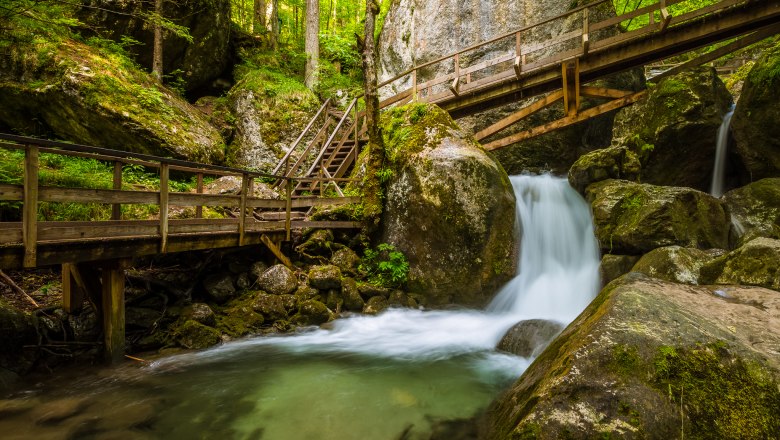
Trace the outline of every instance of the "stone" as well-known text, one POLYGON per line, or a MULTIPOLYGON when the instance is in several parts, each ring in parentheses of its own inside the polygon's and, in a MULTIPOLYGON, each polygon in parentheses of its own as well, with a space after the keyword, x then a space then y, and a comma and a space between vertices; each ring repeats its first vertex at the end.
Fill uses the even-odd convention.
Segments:
POLYGON ((334 311, 336 314, 341 313, 344 302, 342 295, 340 290, 330 289, 327 294, 326 300, 325 304, 329 309, 334 311))
POLYGON ((258 288, 273 295, 278 295, 289 294, 293 292, 297 289, 298 285, 297 279, 294 273, 284 265, 278 264, 267 269, 258 279, 257 284, 258 288))
POLYGON ((749 184, 740 188, 727 192, 722 198, 731 215, 731 221, 734 226, 733 230, 732 245, 736 247, 758 237, 780 238, 780 178, 767 178, 749 184))
POLYGON ((235 282, 237 288, 241 290, 245 290, 250 288, 252 284, 250 277, 248 272, 244 272, 237 275, 235 282))
POLYGON ((268 265, 261 261, 252 263, 249 271, 251 276, 250 278, 253 282, 257 282, 257 281, 265 272, 268 268, 268 265))
POLYGON ((151 329, 162 317, 162 313, 158 310, 139 307, 126 307, 125 312, 125 321, 127 326, 145 329, 151 329))
POLYGON ((281 299, 285 309, 288 313, 297 309, 298 303, 298 297, 294 295, 290 294, 283 295, 278 295, 281 299))
POLYGON ((724 255, 711 261, 701 269, 702 275, 706 283, 725 284, 734 284, 759 286, 780 291, 780 240, 767 238, 759 237, 724 255))
POLYGON ((334 236, 332 231, 327 229, 320 229, 312 232, 304 242, 295 248, 296 252, 300 255, 303 260, 312 264, 326 264, 334 251, 334 236))
POLYGON ((332 312, 328 309, 326 305, 321 302, 314 300, 307 300, 299 303, 298 313, 291 320, 299 325, 319 325, 327 322, 333 319, 332 312))
POLYGON ((354 311, 362 311, 365 304, 365 302, 360 294, 357 283, 354 279, 346 277, 342 279, 341 294, 344 301, 344 306, 347 310, 354 311))
POLYGON ((340 269, 342 273, 351 276, 357 275, 358 267, 360 263, 360 258, 352 249, 345 247, 336 251, 331 258, 330 263, 340 269))
POLYGON ((252 304, 253 310, 263 315, 267 321, 274 321, 287 318, 287 311, 284 300, 278 295, 263 293, 262 292, 257 294, 252 304))
POLYGON ((608 179, 618 179, 638 181, 641 169, 641 164, 636 153, 625 147, 618 147, 614 146, 604 149, 596 150, 583 155, 578 158, 569 170, 568 179, 571 186, 583 195, 587 186, 593 183, 608 179))
MULTIPOLYGON (((213 81, 222 75, 229 67, 231 55, 230 40, 231 33, 230 0, 195 0, 186 2, 164 2, 163 16, 177 25, 185 27, 192 38, 191 42, 167 32, 165 33, 163 48, 163 70, 166 75, 177 71, 187 91, 211 87, 213 81)), ((79 19, 88 25, 85 29, 101 29, 101 37, 113 39, 118 42, 127 37, 133 38, 142 44, 130 46, 129 50, 136 61, 147 69, 151 69, 154 43, 153 27, 147 21, 138 18, 148 13, 149 7, 140 0, 88 0, 79 12, 79 19)))
POLYGON ((203 281, 203 286, 209 297, 219 304, 224 303, 234 296, 235 290, 231 275, 224 273, 218 273, 207 276, 203 281))
MULTIPOLYGON (((655 249, 642 256, 631 270, 651 277, 682 284, 700 284, 700 268, 719 255, 693 248, 686 248, 678 246, 668 246, 655 249)), ((721 250, 721 254, 726 252, 721 250)))
POLYGON ((780 321, 774 319, 780 312, 780 296, 774 291, 756 287, 735 287, 730 289, 730 299, 716 293, 720 286, 703 287, 675 284, 632 273, 607 285, 585 311, 552 342, 506 393, 487 410, 485 439, 529 438, 548 439, 564 438, 678 438, 683 426, 685 438, 764 438, 780 431, 780 391, 776 385, 780 375, 780 358, 775 349, 780 343, 780 321))
POLYGON ((216 317, 214 312, 209 305, 202 303, 194 303, 187 307, 186 307, 182 314, 184 316, 188 319, 191 319, 201 324, 212 327, 216 325, 216 317))
POLYGON ((38 335, 35 324, 31 315, 15 308, 0 297, 0 367, 17 374, 24 374, 31 368, 35 359, 23 349, 24 345, 38 345, 38 335))
POLYGON ((649 184, 688 187, 707 192, 710 188, 717 134, 724 115, 730 110, 732 99, 713 67, 701 67, 662 79, 655 87, 651 87, 646 98, 620 110, 615 118, 613 133, 613 145, 630 149, 640 158, 642 181, 649 184))
POLYGON ((320 295, 318 290, 310 286, 306 285, 304 286, 299 286, 297 290, 295 291, 294 296, 300 301, 309 300, 313 299, 318 300, 320 299, 320 295))
POLYGON ((181 346, 190 349, 202 349, 210 347, 221 342, 221 337, 220 332, 208 326, 202 324, 193 320, 187 320, 175 330, 175 339, 181 346))
POLYGON ((600 270, 601 285, 603 286, 623 275, 629 272, 634 265, 638 260, 640 256, 628 255, 604 254, 601 259, 600 270))
POLYGON ((731 122, 731 128, 736 145, 735 150, 750 180, 757 180, 769 177, 780 177, 780 126, 777 122, 780 118, 780 106, 775 91, 780 85, 780 46, 775 43, 773 47, 766 50, 753 66, 747 76, 731 122))
POLYGON ((374 296, 369 299, 366 303, 362 311, 364 314, 375 315, 385 310, 389 307, 388 300, 383 296, 374 296))
POLYGON ((623 254, 642 254, 659 247, 674 245, 704 249, 717 248, 724 249, 728 248, 730 221, 722 202, 707 194, 688 188, 658 186, 611 179, 590 185, 586 192, 586 198, 591 204, 594 220, 595 232, 603 252, 623 254))
POLYGON ((515 202, 513 189, 506 173, 499 163, 456 125, 448 114, 434 105, 413 104, 388 110, 381 116, 390 172, 382 216, 381 242, 391 244, 408 258, 409 270, 405 288, 429 295, 431 304, 457 303, 476 306, 485 304, 496 290, 515 274, 515 202))
POLYGON ((519 356, 528 358, 536 356, 543 351, 552 340, 562 331, 564 326, 558 322, 541 319, 533 319, 521 321, 510 328, 504 335, 497 345, 497 349, 503 351, 519 356))
POLYGON ((364 282, 358 282, 357 285, 358 290, 362 298, 369 299, 375 296, 382 296, 386 298, 391 294, 391 289, 364 282))
POLYGON ((308 275, 309 283, 312 287, 322 290, 335 289, 341 289, 341 270, 337 267, 333 265, 321 265, 319 266, 312 266, 309 271, 308 275))

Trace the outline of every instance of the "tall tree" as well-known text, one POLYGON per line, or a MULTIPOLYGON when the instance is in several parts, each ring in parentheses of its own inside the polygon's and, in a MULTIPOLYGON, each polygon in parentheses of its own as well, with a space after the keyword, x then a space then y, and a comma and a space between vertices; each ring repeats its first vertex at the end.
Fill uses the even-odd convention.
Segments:
POLYGON ((162 21, 163 11, 163 0, 155 0, 155 15, 153 47, 152 75, 160 82, 162 82, 163 76, 163 25, 162 21))
POLYGON ((319 25, 320 21, 319 12, 319 0, 306 0, 305 35, 305 47, 306 57, 305 74, 305 84, 308 89, 313 90, 317 87, 319 80, 318 74, 319 62, 319 25))
POLYGON ((265 0, 254 0, 253 30, 253 34, 260 34, 266 32, 266 8, 267 8, 265 0))
POLYGON ((272 0, 271 23, 271 34, 270 45, 273 50, 278 49, 280 31, 279 4, 279 0, 272 0))

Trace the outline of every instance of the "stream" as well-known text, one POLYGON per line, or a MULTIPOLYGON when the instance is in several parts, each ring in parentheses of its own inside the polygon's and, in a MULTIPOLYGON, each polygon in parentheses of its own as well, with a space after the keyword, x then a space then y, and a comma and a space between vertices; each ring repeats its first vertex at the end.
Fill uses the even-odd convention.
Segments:
POLYGON ((377 316, 358 316, 337 320, 326 329, 315 329, 291 335, 247 338, 206 350, 163 357, 141 367, 129 364, 111 368, 60 373, 20 390, 0 402, 0 436, 5 439, 50 438, 206 438, 292 440, 319 439, 427 439, 444 426, 479 415, 533 360, 497 352, 494 348, 508 328, 523 319, 542 318, 567 324, 579 314, 597 293, 599 256, 588 205, 563 179, 545 175, 511 177, 517 199, 518 233, 521 240, 518 275, 501 290, 486 310, 455 310, 439 311, 392 309, 377 316))

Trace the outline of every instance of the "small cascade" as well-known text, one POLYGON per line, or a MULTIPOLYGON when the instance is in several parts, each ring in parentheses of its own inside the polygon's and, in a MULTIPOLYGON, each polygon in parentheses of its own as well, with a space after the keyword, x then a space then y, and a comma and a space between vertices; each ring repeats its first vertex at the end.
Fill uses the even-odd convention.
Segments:
POLYGON ((724 177, 730 125, 735 106, 732 104, 730 110, 724 115, 723 120, 719 128, 716 143, 716 153, 713 171, 713 176, 710 190, 710 194, 715 197, 719 197, 723 196, 724 177))

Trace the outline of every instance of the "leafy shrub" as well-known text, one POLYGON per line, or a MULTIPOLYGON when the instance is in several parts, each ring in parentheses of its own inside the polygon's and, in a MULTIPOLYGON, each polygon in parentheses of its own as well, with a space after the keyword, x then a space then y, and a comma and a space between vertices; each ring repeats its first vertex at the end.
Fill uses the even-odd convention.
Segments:
POLYGON ((359 267, 360 272, 364 274, 369 282, 373 284, 388 287, 398 287, 404 284, 407 280, 409 269, 409 264, 406 256, 392 245, 385 243, 378 245, 375 249, 367 248, 365 251, 359 267))

